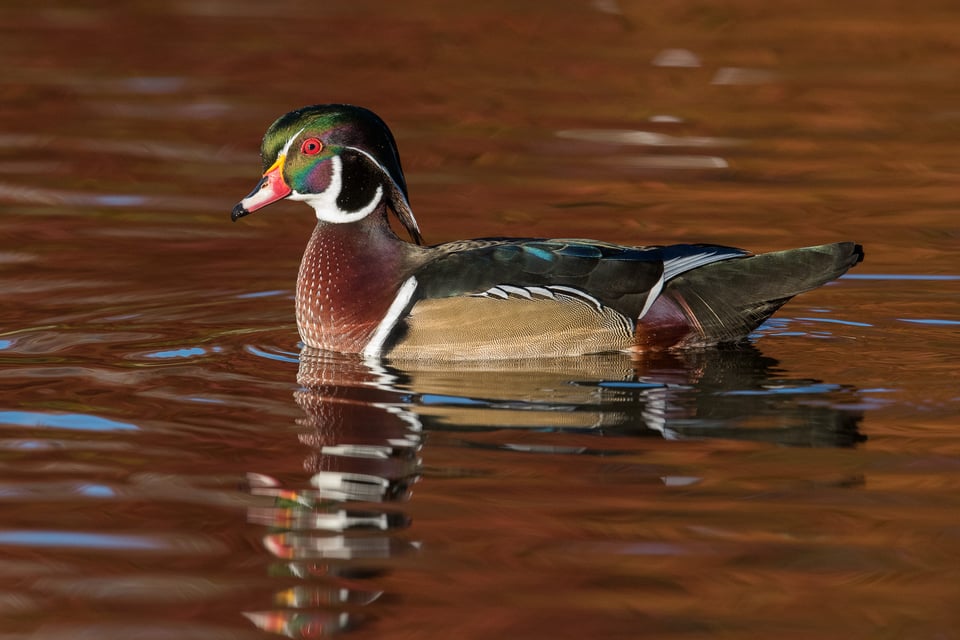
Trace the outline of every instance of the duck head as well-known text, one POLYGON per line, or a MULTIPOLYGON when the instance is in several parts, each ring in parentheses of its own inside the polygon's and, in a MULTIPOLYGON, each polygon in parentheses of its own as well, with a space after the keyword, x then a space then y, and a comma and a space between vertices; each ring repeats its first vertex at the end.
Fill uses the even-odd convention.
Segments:
POLYGON ((376 211, 386 212, 383 205, 392 210, 415 242, 421 244, 422 238, 408 201, 406 186, 394 138, 385 123, 374 113, 364 108, 348 105, 335 104, 307 106, 282 116, 271 125, 264 136, 261 148, 264 174, 252 192, 232 209, 232 220, 237 219, 284 198, 303 201, 312 206, 319 221, 340 224, 360 221, 376 211))

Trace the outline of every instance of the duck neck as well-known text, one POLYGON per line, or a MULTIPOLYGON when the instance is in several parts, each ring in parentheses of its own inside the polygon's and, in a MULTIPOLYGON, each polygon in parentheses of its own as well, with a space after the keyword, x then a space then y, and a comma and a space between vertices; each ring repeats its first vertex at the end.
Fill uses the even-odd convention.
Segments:
POLYGON ((392 231, 387 220, 385 204, 381 204, 374 212, 359 221, 348 223, 334 223, 319 221, 313 232, 302 259, 296 289, 296 316, 301 337, 308 346, 340 352, 361 352, 385 315, 409 272, 413 256, 423 249, 399 239, 392 231))

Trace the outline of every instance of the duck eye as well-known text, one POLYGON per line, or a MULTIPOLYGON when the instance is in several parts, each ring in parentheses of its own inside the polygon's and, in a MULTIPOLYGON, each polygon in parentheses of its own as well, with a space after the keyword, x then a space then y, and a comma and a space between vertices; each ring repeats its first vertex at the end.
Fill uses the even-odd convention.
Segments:
POLYGON ((301 152, 307 155, 314 155, 320 152, 323 148, 323 144, 319 139, 310 137, 304 140, 301 146, 301 152))

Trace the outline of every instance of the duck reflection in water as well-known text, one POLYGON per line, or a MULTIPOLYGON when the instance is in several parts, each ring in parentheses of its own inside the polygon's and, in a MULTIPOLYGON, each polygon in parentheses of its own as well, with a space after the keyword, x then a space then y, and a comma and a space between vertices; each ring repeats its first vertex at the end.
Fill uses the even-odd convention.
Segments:
POLYGON ((401 555, 418 552, 419 543, 402 532, 410 523, 402 508, 421 472, 420 451, 424 432, 462 434, 464 444, 531 452, 603 455, 602 448, 512 444, 510 434, 523 430, 582 433, 609 436, 652 437, 674 440, 715 438, 760 441, 792 446, 849 448, 864 439, 860 432, 859 392, 851 387, 783 376, 776 361, 747 344, 721 349, 651 354, 640 360, 621 355, 502 362, 390 363, 305 348, 300 357, 296 402, 306 415, 298 421, 300 442, 310 449, 304 460, 310 488, 289 488, 271 477, 251 475, 251 487, 254 494, 273 496, 275 506, 251 510, 251 520, 271 527, 264 544, 278 560, 273 573, 291 579, 296 586, 276 594, 273 610, 246 614, 259 628, 294 637, 314 637, 344 630, 371 616, 362 613, 384 593, 373 587, 401 555), (503 440, 494 445, 469 442, 469 432, 502 430, 503 440))
MULTIPOLYGON (((409 363, 377 366, 377 388, 393 396, 392 410, 420 430, 530 429, 660 437, 669 439, 712 438, 765 441, 796 446, 851 446, 862 439, 857 429, 863 413, 838 407, 856 404, 858 393, 852 388, 811 379, 788 379, 778 374, 776 359, 763 356, 754 346, 746 344, 722 348, 648 353, 641 359, 615 354, 577 358, 509 362, 409 363)), ((333 356, 305 352, 301 357, 299 382, 309 388, 322 387, 333 356)))

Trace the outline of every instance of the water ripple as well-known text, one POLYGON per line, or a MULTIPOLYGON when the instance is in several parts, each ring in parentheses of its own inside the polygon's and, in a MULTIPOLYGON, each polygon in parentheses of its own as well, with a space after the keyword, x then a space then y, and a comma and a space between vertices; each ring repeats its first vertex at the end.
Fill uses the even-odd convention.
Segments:
POLYGON ((555 134, 561 138, 613 144, 633 145, 659 147, 683 147, 706 148, 727 147, 739 145, 743 141, 733 138, 728 138, 701 136, 679 136, 640 130, 616 129, 572 129, 559 131, 555 134))
POLYGON ((243 350, 252 355, 280 362, 295 363, 299 362, 298 354, 291 352, 282 350, 274 347, 264 348, 254 345, 245 345, 243 350))
POLYGON ((841 279, 860 280, 884 280, 907 281, 955 281, 960 280, 960 275, 944 274, 870 274, 848 273, 840 277, 841 279))
POLYGON ((238 299, 248 299, 268 297, 283 295, 289 292, 286 290, 267 290, 241 294, 234 296, 238 299))
POLYGON ((39 427, 89 431, 139 431, 139 426, 129 423, 121 422, 89 414, 71 413, 56 414, 26 411, 1 411, 0 416, 0 424, 28 427, 39 427))
POLYGON ((124 533, 105 533, 101 532, 41 529, 9 529, 0 532, 0 547, 23 547, 37 549, 81 549, 87 551, 100 551, 111 553, 118 551, 141 551, 203 556, 225 553, 225 545, 220 541, 209 537, 179 533, 168 535, 124 533))
POLYGON ((53 547, 58 548, 75 548, 113 550, 155 550, 163 548, 162 544, 158 541, 146 536, 96 533, 86 533, 71 531, 32 530, 9 530, 0 532, 0 545, 7 546, 25 546, 37 548, 53 547))
POLYGON ((247 151, 233 151, 222 146, 181 143, 144 139, 138 139, 134 141, 122 140, 109 140, 101 138, 73 138, 57 136, 28 134, 0 134, 0 149, 55 150, 59 152, 68 151, 83 153, 112 154, 123 156, 145 158, 151 160, 165 160, 222 163, 227 162, 244 162, 255 161, 257 156, 247 151))
POLYGON ((835 324, 839 324, 848 326, 865 327, 872 327, 873 325, 866 323, 854 321, 836 319, 834 318, 827 318, 819 317, 821 318, 807 317, 798 317, 795 319, 811 322, 835 324))
POLYGON ((182 211, 217 210, 223 206, 222 201, 212 197, 208 198, 192 196, 125 194, 109 194, 48 188, 8 183, 0 183, 0 201, 67 208, 72 207, 91 207, 126 208, 135 205, 153 209, 182 211))
POLYGON ((213 353, 218 353, 223 351, 222 347, 214 346, 208 349, 200 347, 185 347, 177 349, 173 349, 143 354, 143 357, 157 359, 174 359, 193 358, 199 356, 204 356, 213 353))
POLYGON ((916 324, 938 326, 960 326, 960 321, 943 319, 930 319, 908 318, 898 318, 898 321, 916 324))

